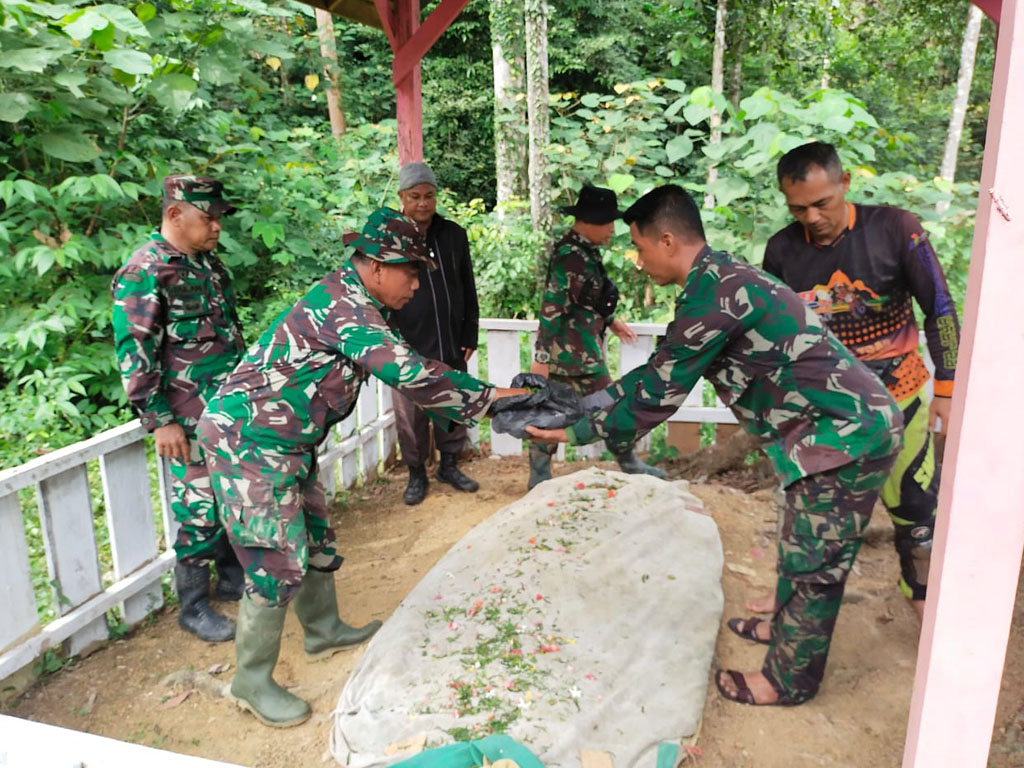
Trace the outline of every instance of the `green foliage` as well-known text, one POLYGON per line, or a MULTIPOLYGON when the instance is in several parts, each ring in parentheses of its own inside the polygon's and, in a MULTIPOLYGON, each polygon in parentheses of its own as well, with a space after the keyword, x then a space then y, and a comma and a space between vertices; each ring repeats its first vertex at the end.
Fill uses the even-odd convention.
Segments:
POLYGON ((163 7, 19 3, 3 0, 0 49, 5 121, 0 124, 0 202, 0 243, 9 257, 0 262, 0 452, 3 465, 26 459, 35 451, 56 448, 123 421, 127 414, 110 342, 109 282, 113 272, 159 223, 160 177, 173 172, 200 172, 224 178, 241 211, 225 223, 221 254, 235 274, 247 327, 253 334, 339 260, 341 232, 358 226, 367 213, 387 199, 396 166, 394 123, 356 125, 339 145, 331 141, 323 117, 309 118, 298 104, 282 114, 272 63, 307 57, 311 26, 307 7, 293 2, 274 8, 259 2, 175 2, 163 7))
MULTIPOLYGON (((226 221, 220 251, 233 273, 249 340, 344 255, 339 239, 377 205, 395 202, 396 140, 389 48, 381 32, 336 18, 339 72, 349 130, 341 142, 330 141, 321 85, 309 89, 304 76, 324 72, 312 9, 296 0, 173 0, 130 4, 0 1, 0 246, 7 256, 0 261, 0 467, 91 435, 128 417, 111 347, 109 284, 112 273, 159 222, 160 178, 168 173, 193 172, 221 176, 240 212, 226 221)), ((730 5, 726 67, 731 101, 707 88, 715 3, 698 0, 658 0, 640 5, 622 0, 558 0, 550 8, 552 142, 549 150, 555 208, 567 204, 584 181, 608 185, 626 206, 657 183, 680 182, 699 197, 713 192, 716 206, 704 214, 710 241, 757 264, 768 236, 789 220, 774 182, 774 163, 785 149, 813 137, 835 141, 854 176, 853 199, 902 205, 925 219, 956 296, 962 296, 973 221, 974 186, 932 180, 947 117, 965 11, 960 3, 824 3, 814 0, 730 5), (723 113, 722 143, 710 144, 708 118, 713 106, 723 113), (824 69, 842 90, 819 89, 824 69), (706 190, 707 170, 715 164, 719 179, 706 190), (933 213, 939 199, 952 201, 945 215, 933 213)), ((425 148, 445 189, 442 208, 469 231, 483 316, 531 317, 538 307, 536 264, 550 244, 532 226, 521 200, 495 212, 492 117, 488 4, 470 4, 435 46, 423 65, 425 148)), ((621 315, 632 320, 668 319, 676 290, 652 286, 635 267, 627 230, 620 224, 605 259, 622 292, 621 315)), ((499 24, 511 55, 521 54, 520 3, 508 0, 499 24)), ((965 169, 976 171, 985 114, 977 107, 969 115, 965 169)), ((990 26, 980 50, 975 104, 984 104, 992 52, 990 26)))

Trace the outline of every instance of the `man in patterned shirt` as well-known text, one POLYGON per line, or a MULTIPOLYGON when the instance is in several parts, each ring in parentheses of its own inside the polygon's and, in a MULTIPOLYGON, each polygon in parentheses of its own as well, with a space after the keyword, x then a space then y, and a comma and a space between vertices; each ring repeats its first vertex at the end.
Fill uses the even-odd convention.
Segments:
POLYGON ((526 391, 496 388, 439 362, 421 358, 388 324, 389 311, 405 305, 418 287, 419 262, 433 263, 422 235, 412 221, 387 207, 373 212, 353 246, 352 260, 326 276, 289 310, 282 314, 249 350, 210 403, 200 423, 199 431, 228 535, 245 570, 246 590, 240 607, 236 642, 237 670, 229 692, 232 699, 267 725, 285 727, 303 723, 311 714, 309 705, 273 680, 287 606, 292 602, 304 631, 306 653, 317 659, 366 640, 381 626, 379 620, 355 629, 339 619, 334 574, 342 562, 330 523, 324 489, 317 479, 317 448, 332 427, 353 411, 362 384, 372 375, 408 397, 444 428, 451 421, 475 424, 497 398, 526 391))
POLYGON ((144 428, 153 434, 157 453, 170 463, 173 518, 180 524, 175 543, 176 556, 175 579, 180 603, 179 626, 207 641, 229 641, 234 635, 234 622, 216 613, 209 605, 209 563, 216 562, 219 578, 215 594, 221 600, 239 600, 243 589, 242 571, 220 524, 204 459, 194 431, 203 409, 241 357, 244 346, 228 272, 214 253, 221 232, 220 217, 236 210, 222 197, 222 183, 206 177, 180 175, 165 177, 162 225, 116 274, 113 281, 113 326, 117 356, 126 393, 144 428))
MULTIPOLYGON (((940 264, 917 217, 900 208, 854 204, 845 200, 851 180, 832 145, 816 141, 791 150, 778 162, 778 181, 795 221, 772 237, 765 252, 764 269, 794 289, 856 357, 879 375, 904 414, 905 445, 880 496, 894 523, 894 541, 901 568, 899 588, 923 617, 940 478, 931 430, 948 422, 959 340, 959 319, 940 264), (913 305, 915 300, 923 312, 925 336, 935 365, 934 396, 928 404, 924 389, 930 375, 918 350, 919 336, 913 305)), ((774 608, 770 595, 749 602, 751 610, 769 612, 774 608)))
POLYGON ((670 184, 648 193, 624 213, 643 269, 660 285, 680 285, 674 319, 649 361, 585 401, 589 414, 566 430, 529 430, 535 439, 583 444, 602 438, 615 447, 629 445, 672 415, 701 376, 705 376, 748 433, 758 437, 785 490, 786 503, 780 518, 777 600, 780 607, 771 621, 731 619, 727 626, 742 637, 770 645, 761 671, 745 674, 732 670, 716 671, 716 683, 723 697, 746 704, 799 704, 814 696, 820 685, 846 581, 879 492, 901 442, 902 415, 881 382, 841 344, 790 289, 755 268, 707 245, 697 206, 684 189, 670 184))

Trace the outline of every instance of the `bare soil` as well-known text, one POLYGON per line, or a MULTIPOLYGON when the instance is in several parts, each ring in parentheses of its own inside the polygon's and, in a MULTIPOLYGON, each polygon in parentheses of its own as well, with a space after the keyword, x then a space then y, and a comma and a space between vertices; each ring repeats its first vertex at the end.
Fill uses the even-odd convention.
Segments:
MULTIPOLYGON (((313 704, 314 716, 305 725, 285 730, 268 729, 219 695, 219 687, 233 675, 233 645, 207 644, 179 630, 173 607, 127 638, 112 643, 41 682, 3 710, 8 714, 175 751, 258 768, 333 765, 328 750, 329 717, 346 679, 361 653, 357 648, 312 665, 304 660, 298 623, 289 614, 276 678, 313 704), (172 686, 163 681, 174 673, 180 682, 172 686)), ((915 664, 919 626, 913 611, 895 587, 897 570, 888 515, 878 508, 848 587, 823 689, 813 701, 796 708, 751 708, 723 701, 710 683, 702 726, 689 762, 699 768, 802 768, 806 766, 898 766, 901 759, 915 664)), ((434 481, 424 504, 409 509, 400 501, 406 474, 399 468, 365 488, 352 490, 334 517, 346 563, 337 576, 342 616, 354 624, 388 616, 428 569, 474 525, 523 494, 528 473, 524 459, 476 459, 463 468, 482 483, 478 494, 461 494, 434 481)), ((743 613, 745 597, 769 590, 773 584, 775 514, 770 487, 748 493, 728 485, 698 484, 691 486, 718 523, 726 555, 724 578, 725 610, 714 664, 744 670, 759 669, 764 648, 742 641, 727 630, 724 620, 743 613)), ((1024 601, 1018 599, 990 763, 993 768, 1024 766, 1024 601)), ((732 484, 747 489, 764 484, 756 466, 747 473, 732 470, 726 475, 732 484)), ((584 465, 559 465, 555 472, 566 473, 584 465)), ((235 615, 234 604, 219 604, 226 613, 235 615)))

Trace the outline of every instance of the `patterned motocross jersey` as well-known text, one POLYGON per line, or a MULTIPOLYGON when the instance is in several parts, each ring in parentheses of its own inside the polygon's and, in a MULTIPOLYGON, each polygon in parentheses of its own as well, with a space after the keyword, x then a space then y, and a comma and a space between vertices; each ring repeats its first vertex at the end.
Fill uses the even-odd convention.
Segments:
POLYGON ((773 236, 768 243, 763 268, 793 288, 834 333, 861 360, 873 362, 897 401, 916 393, 929 377, 918 351, 919 335, 912 302, 916 300, 924 313, 926 339, 935 367, 935 393, 944 396, 951 396, 959 341, 959 321, 941 266, 920 223, 911 213, 897 208, 850 204, 850 225, 833 243, 822 246, 813 242, 803 226, 796 221, 773 236), (877 361, 893 360, 888 368, 877 361))

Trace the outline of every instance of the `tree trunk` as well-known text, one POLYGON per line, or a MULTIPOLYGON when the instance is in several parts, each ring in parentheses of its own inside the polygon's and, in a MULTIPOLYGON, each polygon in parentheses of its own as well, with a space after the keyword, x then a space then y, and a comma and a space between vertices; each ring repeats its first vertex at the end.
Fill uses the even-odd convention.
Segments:
POLYGON ((346 131, 346 125, 344 113, 341 104, 341 96, 338 72, 338 59, 333 25, 331 15, 328 11, 317 8, 315 12, 321 55, 325 60, 324 69, 328 110, 332 135, 337 141, 346 131))
POLYGON ((730 88, 729 99, 735 110, 739 111, 739 104, 741 96, 742 84, 742 72, 743 58, 748 40, 745 33, 733 44, 733 66, 730 81, 730 88))
MULTIPOLYGON (((975 57, 983 15, 978 6, 971 4, 962 45, 960 67, 939 177, 954 182, 959 149, 970 92, 975 62, 975 57)), ((948 209, 949 201, 939 201, 936 205, 937 212, 941 213, 948 209)))
MULTIPOLYGON (((716 93, 722 93, 724 88, 724 59, 726 47, 726 40, 725 36, 727 11, 727 0, 718 0, 717 5, 712 68, 711 89, 716 93)), ((708 143, 715 144, 721 143, 721 116, 717 109, 713 107, 709 118, 711 132, 708 143)), ((707 181, 708 187, 717 180, 717 166, 713 164, 708 168, 707 181)), ((714 195, 709 191, 705 194, 704 204, 705 208, 713 208, 715 204, 714 195)))
POLYGON ((509 22, 514 16, 514 10, 519 4, 517 0, 491 0, 490 23, 494 85, 494 117, 496 192, 499 218, 503 215, 503 204, 516 196, 524 195, 526 186, 522 171, 527 167, 528 160, 525 143, 517 127, 527 120, 522 101, 515 97, 522 92, 524 64, 520 49, 522 41, 512 36, 520 25, 509 22))
MULTIPOLYGON (((536 231, 547 233, 551 225, 550 190, 546 158, 543 152, 549 143, 549 95, 547 41, 547 13, 546 0, 524 0, 525 22, 527 78, 527 95, 529 134, 529 163, 528 174, 532 225, 536 231)), ((543 262, 544 254, 540 252, 537 256, 539 266, 543 262)))

